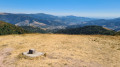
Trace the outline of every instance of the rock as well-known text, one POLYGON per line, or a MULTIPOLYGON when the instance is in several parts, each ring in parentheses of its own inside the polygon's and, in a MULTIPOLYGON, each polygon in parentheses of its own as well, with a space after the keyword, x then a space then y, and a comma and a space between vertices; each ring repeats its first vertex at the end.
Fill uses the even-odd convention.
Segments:
POLYGON ((34 54, 35 53, 35 49, 30 49, 28 53, 29 54, 34 54))

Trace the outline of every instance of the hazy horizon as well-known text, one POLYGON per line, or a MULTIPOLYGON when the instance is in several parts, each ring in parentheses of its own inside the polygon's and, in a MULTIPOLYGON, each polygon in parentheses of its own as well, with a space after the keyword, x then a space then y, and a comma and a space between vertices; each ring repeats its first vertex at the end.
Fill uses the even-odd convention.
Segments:
MULTIPOLYGON (((117 17, 97 17, 87 16, 75 15, 70 14, 66 15, 61 15, 63 14, 59 15, 47 13, 42 13, 45 14, 56 16, 61 17, 66 16, 70 16, 83 17, 91 18, 102 19, 110 19, 119 18, 119 16, 117 17)), ((10 13, 12 14, 38 14, 40 13, 10 13)), ((11 12, 0 12, 0 14, 5 13, 9 13, 11 12)))
POLYGON ((101 18, 115 18, 120 17, 120 11, 119 6, 120 6, 119 2, 120 2, 119 0, 0 0, 1 1, 0 4, 0 12, 11 13, 28 13, 26 14, 33 13, 42 13, 54 15, 59 16, 66 16, 71 15, 85 17, 101 18))

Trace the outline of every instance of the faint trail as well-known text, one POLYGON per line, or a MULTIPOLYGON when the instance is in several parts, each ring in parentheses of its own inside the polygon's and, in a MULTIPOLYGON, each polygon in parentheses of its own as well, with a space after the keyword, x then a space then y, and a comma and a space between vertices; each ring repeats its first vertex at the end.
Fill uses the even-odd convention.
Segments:
POLYGON ((8 57, 6 56, 8 56, 12 53, 9 53, 14 49, 10 48, 4 48, 4 49, 0 51, 0 67, 15 67, 13 65, 9 65, 11 64, 11 60, 6 58, 8 57))

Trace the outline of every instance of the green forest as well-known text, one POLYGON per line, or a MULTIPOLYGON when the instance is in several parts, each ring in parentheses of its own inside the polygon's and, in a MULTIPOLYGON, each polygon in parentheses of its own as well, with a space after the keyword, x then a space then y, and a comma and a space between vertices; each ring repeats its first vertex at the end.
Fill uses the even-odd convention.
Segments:
POLYGON ((15 34, 19 34, 30 33, 28 31, 23 29, 19 27, 5 22, 1 21, 0 22, 0 35, 15 34))
POLYGON ((74 28, 70 29, 72 28, 67 29, 63 29, 56 32, 54 33, 67 34, 82 34, 93 35, 97 34, 106 35, 114 35, 116 32, 112 30, 108 30, 100 26, 83 26, 85 27, 74 28))

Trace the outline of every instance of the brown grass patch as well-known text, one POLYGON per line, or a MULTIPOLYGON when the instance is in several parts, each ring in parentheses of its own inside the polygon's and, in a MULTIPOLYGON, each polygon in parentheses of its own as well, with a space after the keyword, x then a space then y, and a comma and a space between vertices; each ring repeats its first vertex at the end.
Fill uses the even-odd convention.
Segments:
POLYGON ((0 49, 11 47, 14 48, 14 51, 12 51, 10 56, 7 57, 10 58, 17 58, 16 63, 15 62, 16 67, 119 67, 120 65, 120 50, 119 52, 120 44, 120 36, 113 36, 95 35, 72 35, 54 34, 24 34, 22 35, 14 35, 0 36, 0 49), (32 48, 33 48, 40 52, 43 52, 47 54, 46 57, 41 58, 37 58, 33 59, 27 58, 21 55, 21 53, 27 51, 32 48))

